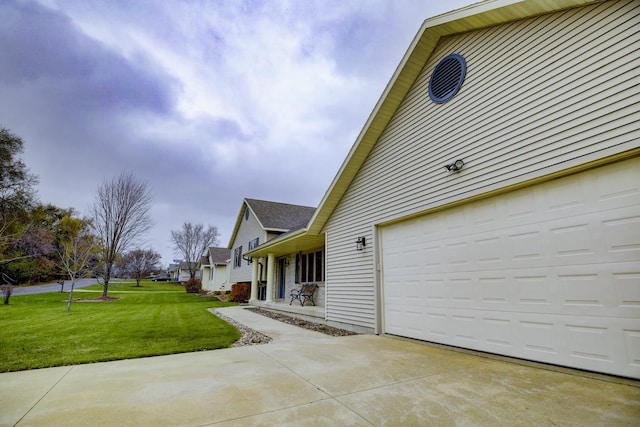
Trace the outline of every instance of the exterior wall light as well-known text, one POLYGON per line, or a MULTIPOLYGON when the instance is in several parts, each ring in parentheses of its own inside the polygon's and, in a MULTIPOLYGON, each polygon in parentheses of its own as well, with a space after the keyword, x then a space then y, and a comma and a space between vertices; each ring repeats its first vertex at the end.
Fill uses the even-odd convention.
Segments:
POLYGON ((460 159, 459 159, 445 166, 445 170, 446 169, 451 172, 456 172, 460 170, 461 170, 464 165, 464 161, 460 159))
POLYGON ((361 252, 366 245, 366 241, 365 237, 358 237, 357 241, 356 242, 356 250, 361 252))

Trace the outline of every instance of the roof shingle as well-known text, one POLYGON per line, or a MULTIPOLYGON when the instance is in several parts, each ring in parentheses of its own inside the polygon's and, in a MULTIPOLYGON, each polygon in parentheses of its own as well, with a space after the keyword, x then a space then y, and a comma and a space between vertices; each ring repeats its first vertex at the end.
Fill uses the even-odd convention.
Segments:
POLYGON ((311 207, 275 202, 252 199, 245 199, 247 203, 265 229, 279 230, 286 231, 300 228, 306 226, 315 211, 315 207, 311 207))

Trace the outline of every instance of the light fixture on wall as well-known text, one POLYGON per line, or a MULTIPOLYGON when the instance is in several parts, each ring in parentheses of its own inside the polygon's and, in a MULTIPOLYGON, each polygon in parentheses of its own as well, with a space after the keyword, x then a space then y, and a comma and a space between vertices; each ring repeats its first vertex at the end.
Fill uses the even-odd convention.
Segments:
POLYGON ((356 250, 361 252, 366 245, 366 241, 365 237, 358 237, 357 241, 356 242, 356 250))
POLYGON ((464 165, 464 161, 461 159, 457 160, 456 160, 449 164, 445 166, 445 170, 446 169, 451 172, 456 172, 460 170, 461 170, 464 165))

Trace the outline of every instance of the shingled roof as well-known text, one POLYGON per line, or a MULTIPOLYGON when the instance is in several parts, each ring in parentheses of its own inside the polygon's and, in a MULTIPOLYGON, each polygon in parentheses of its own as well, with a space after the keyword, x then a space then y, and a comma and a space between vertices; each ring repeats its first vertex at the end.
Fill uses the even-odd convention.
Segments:
POLYGON ((231 252, 228 248, 218 247, 209 247, 209 256, 212 260, 214 264, 226 264, 227 260, 229 260, 231 256, 231 252))
POLYGON ((310 207, 283 203, 260 200, 252 199, 244 199, 264 229, 278 231, 287 231, 306 226, 315 211, 315 207, 310 207))
POLYGON ((229 248, 230 250, 239 229, 241 223, 248 209, 253 213, 263 230, 274 232, 284 233, 299 229, 305 228, 315 212, 315 208, 311 207, 263 200, 244 198, 242 205, 229 241, 229 248))

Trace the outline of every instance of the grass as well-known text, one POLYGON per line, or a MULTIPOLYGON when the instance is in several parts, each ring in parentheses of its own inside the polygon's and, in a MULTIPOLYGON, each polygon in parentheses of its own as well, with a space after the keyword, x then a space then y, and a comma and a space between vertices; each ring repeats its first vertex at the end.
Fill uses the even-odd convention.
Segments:
MULTIPOLYGON (((134 282, 121 282, 110 285, 109 296, 119 300, 100 302, 72 302, 70 313, 65 310, 68 293, 51 293, 10 297, 10 305, 0 305, 0 372, 12 371, 179 353, 215 349, 228 347, 241 336, 237 329, 208 312, 206 308, 236 305, 188 293, 180 285, 143 281, 141 287, 136 287, 134 282)), ((102 286, 96 285, 74 292, 74 299, 93 299, 101 296, 102 286)))

